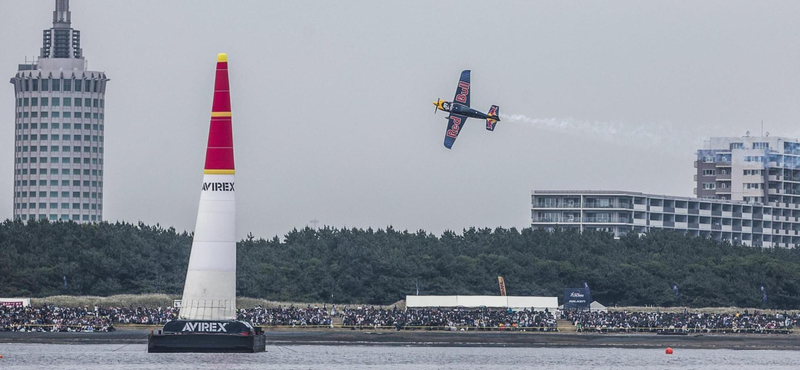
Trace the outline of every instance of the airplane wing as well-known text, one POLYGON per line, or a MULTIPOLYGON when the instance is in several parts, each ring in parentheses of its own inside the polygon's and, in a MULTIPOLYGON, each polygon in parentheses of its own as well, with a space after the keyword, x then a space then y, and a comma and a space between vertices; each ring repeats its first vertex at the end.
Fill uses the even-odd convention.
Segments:
POLYGON ((466 116, 451 113, 448 119, 448 124, 444 142, 444 146, 449 149, 451 149, 467 118, 466 116))
POLYGON ((461 74, 457 89, 456 94, 454 98, 454 102, 460 103, 468 107, 470 106, 470 70, 464 70, 461 74))

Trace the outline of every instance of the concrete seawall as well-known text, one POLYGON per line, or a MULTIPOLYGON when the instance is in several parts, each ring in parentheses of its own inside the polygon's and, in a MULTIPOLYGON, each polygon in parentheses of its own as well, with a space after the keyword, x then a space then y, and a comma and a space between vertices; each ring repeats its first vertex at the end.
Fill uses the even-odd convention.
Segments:
MULTIPOLYGON (((267 345, 287 346, 292 345, 367 345, 390 346, 491 347, 606 347, 629 348, 663 348, 667 347, 705 349, 776 350, 800 350, 800 335, 760 334, 735 334, 670 336, 649 334, 611 334, 565 333, 497 332, 450 332, 339 330, 266 330, 267 345)), ((0 343, 91 344, 120 344, 147 343, 148 330, 121 330, 111 333, 32 333, 0 332, 0 343)))

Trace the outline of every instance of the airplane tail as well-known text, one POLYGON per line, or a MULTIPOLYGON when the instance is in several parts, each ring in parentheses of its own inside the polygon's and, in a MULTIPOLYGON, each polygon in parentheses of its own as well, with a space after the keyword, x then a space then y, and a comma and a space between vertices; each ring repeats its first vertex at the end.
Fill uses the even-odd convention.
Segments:
POLYGON ((499 114, 499 106, 493 104, 487 114, 493 118, 487 118, 486 121, 486 129, 489 131, 494 131, 496 123, 500 121, 499 114))

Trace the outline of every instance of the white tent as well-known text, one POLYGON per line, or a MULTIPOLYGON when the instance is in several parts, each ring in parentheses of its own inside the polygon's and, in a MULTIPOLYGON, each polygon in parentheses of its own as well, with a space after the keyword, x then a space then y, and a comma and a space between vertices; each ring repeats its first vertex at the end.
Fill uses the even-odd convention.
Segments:
POLYGON ((479 307, 498 308, 511 308, 516 310, 529 309, 540 311, 547 309, 554 312, 558 306, 558 302, 557 297, 510 296, 426 296, 410 295, 406 297, 406 308, 436 307, 456 307, 475 308, 479 307))
POLYGON ((596 301, 593 301, 590 305, 590 312, 608 312, 608 310, 605 306, 600 303, 596 301))

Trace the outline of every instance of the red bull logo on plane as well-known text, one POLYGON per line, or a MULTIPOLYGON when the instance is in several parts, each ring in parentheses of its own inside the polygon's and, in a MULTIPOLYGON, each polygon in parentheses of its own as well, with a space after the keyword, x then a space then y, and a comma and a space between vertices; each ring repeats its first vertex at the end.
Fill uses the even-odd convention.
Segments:
POLYGON ((447 130, 446 135, 447 136, 452 138, 456 138, 458 135, 462 121, 460 117, 455 116, 451 116, 452 124, 451 128, 447 130))
POLYGON ((462 103, 466 104, 469 91, 470 83, 464 81, 460 81, 458 84, 458 88, 460 88, 460 92, 456 95, 455 100, 461 103, 462 103))

